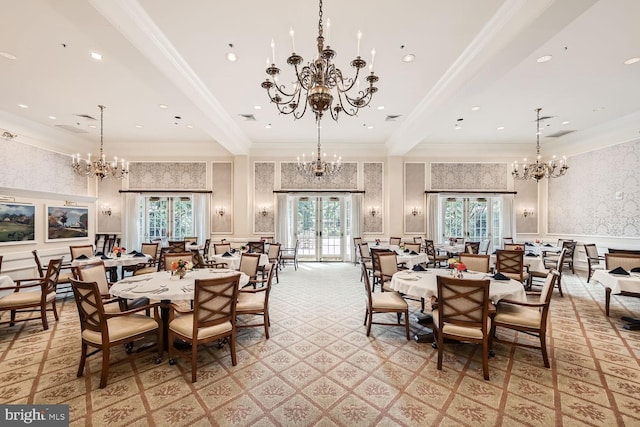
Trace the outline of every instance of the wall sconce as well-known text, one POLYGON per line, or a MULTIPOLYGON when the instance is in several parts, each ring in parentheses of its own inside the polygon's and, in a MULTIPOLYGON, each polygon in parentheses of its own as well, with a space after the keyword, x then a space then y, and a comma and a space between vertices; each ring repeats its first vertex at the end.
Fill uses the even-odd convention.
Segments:
POLYGON ((373 217, 380 214, 380 211, 378 207, 369 207, 369 214, 373 217))
POLYGON ((218 206, 215 211, 216 213, 217 214, 221 216, 221 217, 225 215, 225 210, 223 206, 218 206))
POLYGON ((419 208, 414 206, 412 210, 411 209, 411 214, 414 216, 420 215, 422 213, 420 209, 419 208))
POLYGON ((266 206, 264 206, 259 210, 259 214, 263 217, 268 215, 268 210, 266 206))
POLYGON ((110 206, 108 205, 103 205, 102 208, 101 213, 104 215, 110 216, 112 215, 112 211, 110 206))
POLYGON ((523 211, 523 216, 526 218, 530 216, 534 216, 534 212, 533 208, 525 208, 523 211))

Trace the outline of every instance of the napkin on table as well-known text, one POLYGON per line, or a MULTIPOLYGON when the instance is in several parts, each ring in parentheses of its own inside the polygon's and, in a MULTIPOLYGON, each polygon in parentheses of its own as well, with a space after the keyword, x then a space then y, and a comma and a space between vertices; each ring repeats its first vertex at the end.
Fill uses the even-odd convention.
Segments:
POLYGON ((412 252, 411 250, 410 255, 419 255, 417 252, 413 251, 412 252))
POLYGON ((132 256, 135 257, 145 257, 145 254, 137 252, 132 256))
POLYGON ((99 256, 104 255, 102 251, 99 251, 95 253, 95 256, 99 256))
POLYGON ((530 252, 528 254, 527 252, 525 256, 532 257, 538 257, 538 255, 530 252))
POLYGON ((197 242, 191 242, 190 245, 197 245, 197 242))
POLYGON ((525 241, 525 246, 534 246, 532 243, 526 242, 525 241))
POLYGON ((621 267, 618 267, 608 272, 611 274, 626 275, 630 275, 630 273, 625 270, 625 269, 621 267))
POLYGON ((76 259, 84 260, 85 259, 89 259, 89 257, 84 254, 81 255, 75 258, 76 259))
POLYGON ((546 247, 552 247, 552 245, 548 243, 543 245, 546 247))
POLYGON ((221 256, 226 257, 232 257, 232 255, 228 252, 226 252, 221 256))
POLYGON ((411 251, 409 249, 405 249, 404 252, 404 253, 408 253, 411 251))
POLYGON ((127 254, 132 255, 136 255, 138 252, 135 250, 132 251, 127 254))
POLYGON ((413 266, 412 270, 415 271, 426 271, 426 269, 419 264, 417 264, 413 266))
POLYGON ((100 258, 103 260, 105 260, 112 259, 104 255, 100 255, 102 256, 100 258))
POLYGON ((510 280, 510 278, 499 272, 493 276, 494 281, 495 280, 499 280, 506 281, 510 280))
POLYGON ((640 267, 635 267, 630 270, 632 272, 640 272, 640 267))

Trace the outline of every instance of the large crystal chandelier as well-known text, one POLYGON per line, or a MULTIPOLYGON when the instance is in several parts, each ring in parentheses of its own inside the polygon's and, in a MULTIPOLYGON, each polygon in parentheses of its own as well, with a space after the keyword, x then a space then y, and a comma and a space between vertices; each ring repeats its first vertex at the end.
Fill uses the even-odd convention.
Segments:
POLYGON ((537 115, 536 124, 536 158, 535 163, 528 163, 525 157, 524 162, 521 166, 517 161, 513 163, 513 168, 512 175, 514 179, 523 180, 534 180, 537 182, 544 178, 556 178, 565 175, 568 168, 566 156, 557 162, 555 156, 550 160, 546 162, 541 162, 540 145, 540 114, 541 108, 536 108, 537 115))
POLYGON ((105 160, 105 156, 103 152, 103 112, 106 107, 102 105, 98 105, 101 111, 100 116, 100 150, 98 158, 94 160, 91 159, 91 153, 88 153, 87 159, 82 159, 79 153, 72 156, 72 167, 75 172, 81 175, 88 176, 95 176, 101 179, 112 177, 118 179, 122 179, 129 174, 129 163, 122 159, 118 160, 118 157, 114 157, 114 161, 108 162, 105 160))
MULTIPOLYGON (((288 89, 278 83, 278 76, 280 69, 275 66, 275 46, 272 40, 272 58, 267 60, 266 72, 269 77, 260 85, 266 89, 270 99, 282 114, 292 114, 297 120, 305 114, 308 103, 316 117, 317 122, 321 119, 325 111, 329 110, 332 118, 337 121, 341 111, 350 116, 356 115, 359 109, 367 106, 378 89, 373 85, 379 80, 373 70, 375 50, 371 50, 372 58, 369 68, 370 72, 365 79, 368 84, 364 89, 360 89, 359 75, 361 69, 365 68, 368 63, 359 56, 361 32, 358 32, 357 56, 349 64, 357 70, 353 78, 344 77, 342 71, 331 62, 337 53, 328 45, 324 47, 325 40, 323 33, 323 2, 320 0, 317 44, 318 56, 299 70, 298 66, 303 62, 303 58, 295 53, 294 29, 290 30, 293 52, 287 60, 288 65, 294 66, 296 77, 293 88, 288 89)), ((327 22, 327 34, 330 26, 327 22)))
POLYGON ((332 161, 323 160, 323 157, 326 158, 326 152, 324 156, 321 155, 320 132, 321 127, 319 121, 317 124, 318 135, 316 159, 307 161, 304 154, 302 158, 298 157, 297 170, 302 174, 309 177, 314 177, 321 180, 324 177, 329 177, 338 173, 342 169, 341 157, 334 155, 332 161))

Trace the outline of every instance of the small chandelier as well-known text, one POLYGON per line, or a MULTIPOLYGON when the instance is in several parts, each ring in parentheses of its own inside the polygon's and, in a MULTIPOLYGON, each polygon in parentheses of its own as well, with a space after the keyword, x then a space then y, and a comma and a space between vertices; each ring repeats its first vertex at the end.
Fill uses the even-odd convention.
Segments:
POLYGON ((539 141, 540 137, 540 114, 541 108, 537 108, 536 111, 537 115, 536 126, 536 159, 535 163, 527 163, 526 158, 525 157, 523 167, 521 170, 518 162, 514 162, 513 165, 512 175, 514 179, 523 180, 534 180, 537 182, 544 178, 556 178, 565 175, 568 168, 566 157, 558 162, 554 155, 552 159, 547 162, 541 162, 540 145, 539 141))
POLYGON ((105 156, 103 152, 103 112, 106 107, 102 105, 98 105, 101 111, 100 122, 100 151, 97 160, 91 160, 91 153, 88 153, 87 159, 81 159, 80 154, 72 155, 72 167, 75 172, 80 175, 97 177, 101 180, 105 178, 111 178, 122 179, 129 174, 129 163, 122 159, 118 160, 118 157, 114 157, 114 161, 108 162, 105 160, 105 156))
MULTIPOLYGON (((277 79, 280 69, 275 66, 275 44, 271 41, 272 55, 272 60, 267 59, 267 65, 266 72, 268 76, 260 86, 266 89, 271 102, 275 104, 281 114, 293 114, 295 119, 299 119, 305 114, 308 103, 316 117, 316 122, 321 119, 325 111, 329 110, 332 118, 337 121, 341 111, 350 116, 355 116, 360 108, 368 106, 374 93, 378 90, 374 85, 378 80, 373 70, 375 50, 371 51, 372 57, 369 74, 366 78, 368 85, 364 90, 360 90, 358 77, 361 69, 365 68, 367 64, 359 54, 361 33, 358 32, 357 57, 349 64, 357 70, 354 78, 344 78, 341 70, 332 63, 332 59, 336 56, 336 52, 328 45, 324 47, 322 0, 320 0, 317 44, 318 56, 299 70, 298 66, 303 62, 303 58, 295 53, 294 29, 290 30, 293 52, 287 60, 288 64, 295 68, 296 80, 292 89, 286 89, 283 85, 279 85, 277 79)), ((328 21, 327 26, 327 34, 330 26, 328 21)))
MULTIPOLYGON (((307 161, 303 153, 302 161, 298 156, 297 171, 308 177, 314 177, 319 180, 325 177, 329 177, 337 174, 342 169, 341 157, 334 156, 332 160, 330 161, 323 160, 321 155, 320 132, 321 127, 319 122, 317 125, 318 132, 317 151, 317 156, 315 160, 311 161, 307 161)), ((324 156, 326 158, 326 152, 324 156)))

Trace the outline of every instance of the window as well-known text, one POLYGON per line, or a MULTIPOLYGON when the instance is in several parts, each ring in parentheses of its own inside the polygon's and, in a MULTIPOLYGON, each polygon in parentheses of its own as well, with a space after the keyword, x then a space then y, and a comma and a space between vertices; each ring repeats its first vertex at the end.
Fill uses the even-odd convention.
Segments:
POLYGON ((158 239, 181 240, 186 236, 190 236, 194 235, 192 197, 164 197, 150 196, 144 198, 144 203, 140 212, 144 233, 144 240, 147 241, 158 239))

